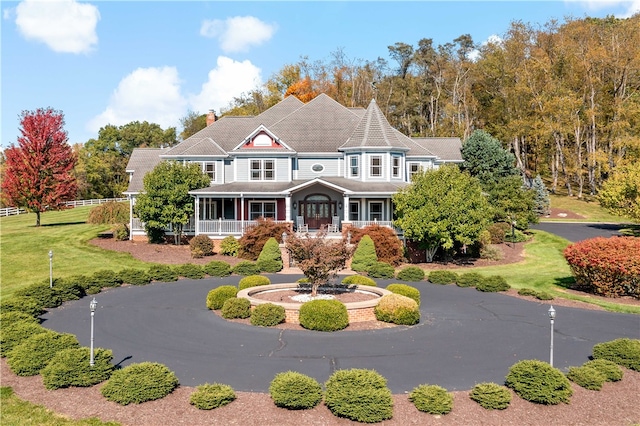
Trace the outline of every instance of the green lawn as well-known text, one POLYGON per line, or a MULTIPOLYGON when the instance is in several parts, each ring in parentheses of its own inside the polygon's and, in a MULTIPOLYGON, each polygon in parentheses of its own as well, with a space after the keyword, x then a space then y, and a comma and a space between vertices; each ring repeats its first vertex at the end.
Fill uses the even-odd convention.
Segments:
MULTIPOLYGON (((551 208, 565 209, 581 215, 586 218, 578 221, 597 222, 628 223, 632 223, 631 219, 614 215, 610 213, 605 209, 601 207, 598 201, 594 197, 582 199, 560 195, 550 195, 551 208)), ((541 221, 554 220, 561 220, 559 219, 550 219, 542 218, 541 221)))

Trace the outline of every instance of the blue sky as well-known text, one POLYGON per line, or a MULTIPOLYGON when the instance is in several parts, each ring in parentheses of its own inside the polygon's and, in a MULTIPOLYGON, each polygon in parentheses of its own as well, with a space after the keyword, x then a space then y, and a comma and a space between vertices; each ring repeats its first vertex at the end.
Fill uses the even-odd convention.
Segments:
POLYGON ((340 47, 350 60, 374 60, 380 57, 390 60, 387 46, 400 42, 416 45, 421 38, 432 38, 435 45, 447 43, 468 32, 476 43, 484 42, 491 36, 504 34, 513 20, 543 25, 551 19, 563 20, 567 16, 576 17, 614 15, 624 17, 640 11, 640 1, 496 1, 447 2, 427 1, 392 2, 374 1, 286 1, 236 2, 204 1, 117 1, 29 0, 13 2, 3 0, 1 27, 1 144, 3 148, 17 142, 20 112, 49 106, 64 112, 70 143, 82 143, 97 137, 99 129, 107 124, 123 125, 134 120, 156 122, 164 128, 175 126, 180 132, 179 119, 191 110, 203 113, 212 108, 219 113, 233 98, 267 80, 285 65, 296 63, 303 55, 312 60, 326 60, 340 47))

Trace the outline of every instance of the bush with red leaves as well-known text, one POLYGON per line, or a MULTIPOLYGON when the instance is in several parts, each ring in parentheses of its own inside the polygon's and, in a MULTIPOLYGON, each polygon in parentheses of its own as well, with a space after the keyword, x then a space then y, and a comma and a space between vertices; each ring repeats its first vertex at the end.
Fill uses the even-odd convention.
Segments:
POLYGON ((365 235, 369 235, 375 244, 376 254, 379 262, 384 262, 396 266, 400 265, 404 260, 403 252, 404 252, 402 243, 393 229, 387 227, 376 225, 370 225, 363 228, 350 228, 351 236, 351 242, 354 246, 358 244, 361 238, 365 235))
POLYGON ((239 239, 240 247, 237 257, 254 261, 258 259, 265 243, 273 236, 279 243, 282 243, 282 235, 285 231, 288 235, 292 233, 290 224, 284 223, 277 223, 272 219, 257 218, 257 225, 248 228, 243 236, 239 239))

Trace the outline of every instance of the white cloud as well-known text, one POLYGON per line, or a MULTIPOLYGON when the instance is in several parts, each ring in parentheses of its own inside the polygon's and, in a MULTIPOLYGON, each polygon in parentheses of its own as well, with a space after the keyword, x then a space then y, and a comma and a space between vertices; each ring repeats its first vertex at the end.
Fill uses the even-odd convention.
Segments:
POLYGON ((608 8, 618 8, 624 11, 614 14, 618 18, 627 18, 635 14, 640 12, 640 0, 565 0, 566 2, 573 3, 577 2, 585 6, 589 10, 600 10, 608 8))
POLYGON ((202 113, 214 108, 219 113, 221 108, 228 106, 229 102, 244 92, 247 92, 262 84, 261 79, 261 70, 257 67, 247 60, 239 62, 223 56, 217 58, 217 67, 211 70, 208 75, 208 81, 203 84, 200 93, 190 97, 190 101, 191 109, 202 113))
MULTIPOLYGON (((489 44, 496 44, 500 45, 501 44, 503 40, 499 36, 494 34, 495 35, 491 35, 483 42, 481 44, 482 47, 486 46, 489 44)), ((473 49, 467 56, 468 59, 474 62, 480 58, 480 50, 478 49, 473 49)))
POLYGON ((221 48, 226 53, 247 51, 251 46, 258 46, 271 39, 278 26, 267 24, 252 16, 238 16, 221 20, 204 20, 201 26, 200 33, 204 37, 216 38, 220 43, 221 48))
POLYGON ((122 79, 117 88, 113 93, 106 109, 87 124, 87 129, 96 132, 107 124, 123 125, 133 121, 146 121, 159 124, 163 128, 178 126, 179 120, 186 112, 187 102, 181 94, 180 81, 176 67, 165 66, 160 68, 139 68, 122 79))
POLYGON ((100 16, 97 6, 85 3, 79 3, 74 0, 56 0, 52 1, 34 0, 25 0, 16 7, 16 24, 20 32, 26 39, 39 41, 45 43, 48 47, 57 52, 70 53, 87 53, 94 49, 98 42, 96 27, 100 16))

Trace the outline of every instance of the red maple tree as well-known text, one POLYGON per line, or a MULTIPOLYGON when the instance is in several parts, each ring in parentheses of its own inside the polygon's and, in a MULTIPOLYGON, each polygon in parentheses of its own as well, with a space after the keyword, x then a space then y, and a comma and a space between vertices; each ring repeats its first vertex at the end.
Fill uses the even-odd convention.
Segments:
POLYGON ((2 183, 2 195, 8 205, 24 208, 36 213, 36 226, 40 226, 40 213, 46 210, 58 210, 66 208, 66 202, 75 198, 77 190, 76 179, 72 172, 76 162, 76 157, 67 141, 67 133, 64 129, 64 116, 62 112, 47 108, 34 111, 22 111, 20 123, 21 125, 18 146, 12 145, 5 150, 6 168, 2 183))

